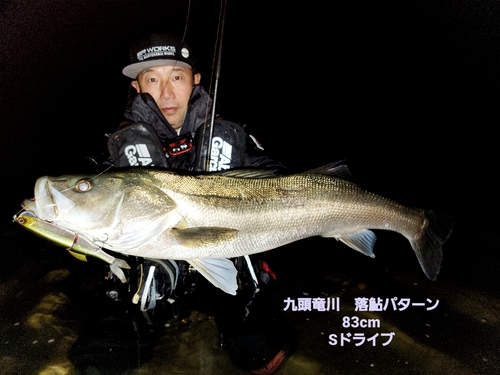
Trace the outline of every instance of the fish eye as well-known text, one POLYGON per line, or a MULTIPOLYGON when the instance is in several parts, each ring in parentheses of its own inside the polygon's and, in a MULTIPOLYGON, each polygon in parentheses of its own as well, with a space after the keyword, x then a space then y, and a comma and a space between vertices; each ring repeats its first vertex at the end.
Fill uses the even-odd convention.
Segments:
POLYGON ((82 179, 78 181, 77 181, 75 185, 75 190, 78 192, 86 192, 92 189, 93 186, 90 180, 86 179, 82 179))

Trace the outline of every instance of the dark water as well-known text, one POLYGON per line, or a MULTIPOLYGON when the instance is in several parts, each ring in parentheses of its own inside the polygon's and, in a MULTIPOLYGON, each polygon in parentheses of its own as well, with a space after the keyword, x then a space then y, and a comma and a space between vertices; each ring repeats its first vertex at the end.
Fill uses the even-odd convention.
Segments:
MULTIPOLYGON (((500 335, 498 286, 498 257, 487 256, 486 248, 498 248, 499 242, 497 235, 459 221, 444 249, 445 255, 442 271, 435 283, 425 278, 406 240, 394 233, 378 233, 375 259, 368 258, 349 249, 334 240, 310 239, 270 252, 268 258, 280 278, 271 287, 272 298, 285 308, 287 299, 298 301, 302 298, 339 298, 340 310, 321 311, 311 306, 311 311, 285 311, 285 316, 296 336, 296 349, 277 374, 478 374, 495 374, 500 365, 500 335), (362 297, 379 298, 386 307, 383 311, 355 311, 355 301, 362 297)), ((102 277, 103 266, 98 262, 83 263, 62 250, 26 232, 12 223, 4 226, 1 239, 2 262, 0 266, 0 374, 76 374, 75 366, 68 358, 69 350, 84 329, 89 316, 105 306, 96 303, 95 290, 102 277)), ((129 349, 129 374, 246 374, 234 366, 221 348, 216 327, 210 314, 193 311, 186 319, 171 321, 156 346, 144 351, 136 350, 148 337, 138 335, 129 349)), ((117 375, 125 373, 114 361, 113 353, 109 353, 108 373, 117 375)), ((107 358, 104 347, 94 356, 107 358)))

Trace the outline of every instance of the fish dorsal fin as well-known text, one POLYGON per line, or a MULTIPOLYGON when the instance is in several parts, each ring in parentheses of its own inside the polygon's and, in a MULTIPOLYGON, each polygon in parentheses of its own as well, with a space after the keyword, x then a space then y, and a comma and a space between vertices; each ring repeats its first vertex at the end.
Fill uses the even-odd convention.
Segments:
POLYGON ((241 178, 262 178, 279 177, 275 170, 257 169, 250 169, 234 169, 217 173, 218 175, 222 175, 226 177, 241 178))
POLYGON ((238 287, 236 279, 237 271, 233 262, 228 259, 222 258, 205 258, 201 259, 193 259, 187 260, 196 270, 215 286, 229 294, 236 295, 236 291, 238 287))
POLYGON ((376 235, 372 231, 368 230, 363 230, 353 234, 342 236, 337 239, 353 249, 358 251, 372 258, 376 257, 375 256, 373 251, 373 247, 376 240, 376 235))
POLYGON ((183 229, 177 228, 172 228, 170 232, 176 239, 178 243, 182 246, 193 248, 211 246, 233 240, 237 234, 238 230, 229 228, 217 227, 196 227, 192 228, 183 229))
POLYGON ((304 174, 315 174, 326 175, 339 178, 348 180, 352 177, 351 173, 348 168, 347 165, 343 164, 344 160, 340 160, 332 163, 327 164, 323 166, 304 172, 304 174))

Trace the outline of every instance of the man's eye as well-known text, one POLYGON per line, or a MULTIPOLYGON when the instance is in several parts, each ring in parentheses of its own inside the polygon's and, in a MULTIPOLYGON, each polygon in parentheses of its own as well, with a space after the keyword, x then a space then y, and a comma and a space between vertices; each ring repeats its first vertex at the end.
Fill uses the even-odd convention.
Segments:
POLYGON ((177 81, 181 79, 181 76, 177 75, 175 76, 173 76, 173 80, 177 81))
POLYGON ((152 83, 158 82, 157 81, 157 79, 153 77, 152 78, 148 78, 147 81, 147 82, 152 83))

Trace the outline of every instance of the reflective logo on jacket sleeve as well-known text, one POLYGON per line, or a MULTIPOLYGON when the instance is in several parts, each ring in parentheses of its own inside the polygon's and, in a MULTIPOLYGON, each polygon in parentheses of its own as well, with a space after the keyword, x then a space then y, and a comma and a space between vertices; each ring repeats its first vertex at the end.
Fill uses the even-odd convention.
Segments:
POLYGON ((209 171, 217 171, 230 169, 231 165, 232 145, 225 141, 219 137, 214 137, 212 140, 210 158, 210 162, 209 171))
POLYGON ((142 166, 153 165, 151 156, 147 147, 145 144, 136 144, 134 145, 130 145, 125 148, 125 153, 131 166, 142 166))

